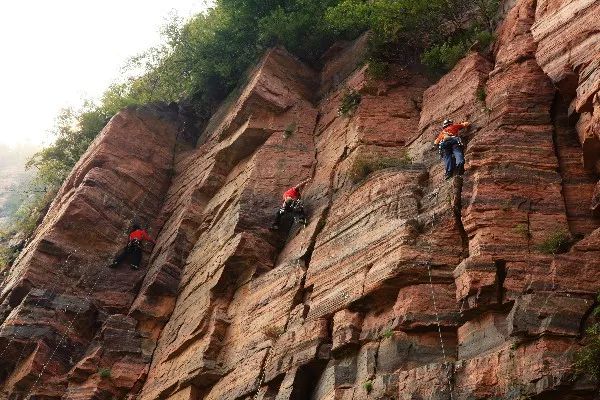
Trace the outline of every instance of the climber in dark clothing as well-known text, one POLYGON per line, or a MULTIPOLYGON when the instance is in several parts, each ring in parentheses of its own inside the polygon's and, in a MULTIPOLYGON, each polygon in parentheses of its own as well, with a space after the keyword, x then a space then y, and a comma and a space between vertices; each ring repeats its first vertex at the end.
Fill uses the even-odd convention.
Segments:
POLYGON ((439 148, 440 154, 444 161, 445 167, 445 179, 450 179, 453 175, 454 171, 456 170, 457 175, 462 176, 464 172, 464 165, 465 161, 464 157, 462 140, 459 136, 459 132, 470 125, 468 121, 456 124, 450 119, 445 119, 442 126, 443 130, 438 135, 434 142, 439 148))
POLYGON ((301 191, 310 180, 311 179, 307 179, 284 192, 283 197, 283 204, 276 214, 274 223, 271 227, 272 230, 278 230, 282 216, 286 213, 294 213, 300 223, 306 225, 306 216, 301 201, 301 191))
POLYGON ((148 241, 155 244, 155 241, 149 236, 147 232, 138 225, 134 225, 129 236, 127 246, 123 250, 114 260, 111 265, 112 269, 122 262, 127 258, 129 258, 130 264, 133 269, 138 269, 141 262, 143 249, 143 241, 148 241))

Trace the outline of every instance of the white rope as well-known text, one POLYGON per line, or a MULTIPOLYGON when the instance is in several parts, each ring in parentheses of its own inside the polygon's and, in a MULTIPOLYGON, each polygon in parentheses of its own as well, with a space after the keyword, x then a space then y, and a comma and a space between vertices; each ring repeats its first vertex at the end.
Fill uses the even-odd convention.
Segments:
MULTIPOLYGON (((66 330, 61 336, 61 338, 56 346, 50 356, 44 364, 34 383, 28 391, 31 396, 34 390, 46 369, 52 359, 56 353, 58 349, 62 344, 67 335, 72 328, 75 321, 79 315, 79 311, 75 311, 75 316, 70 320, 66 330)), ((102 275, 100 272, 98 275, 88 294, 83 297, 92 302, 90 297, 94 290, 102 275)), ((64 311, 66 313, 68 309, 68 303, 64 311)))
MULTIPOLYGON (((8 342, 4 349, 0 354, 0 359, 2 359, 4 355, 16 337, 16 332, 14 332, 8 342)), ((65 265, 67 265, 72 255, 71 251, 66 258, 66 259, 61 265, 59 272, 63 271, 65 265)), ((43 296, 41 296, 33 303, 33 308, 38 308, 40 304, 43 299, 43 296)), ((16 365, 20 362, 25 346, 24 346, 21 352, 21 355, 15 365, 16 365)), ((38 289, 36 288, 32 288, 28 294, 32 291, 38 289)))
MULTIPOLYGON (((430 287, 436 321, 438 332, 444 363, 446 366, 447 359, 439 315, 435 294, 431 270, 431 262, 426 260, 425 264, 427 267, 430 287)), ((447 374, 447 384, 448 384, 450 400, 453 400, 453 387, 450 376, 451 375, 447 374)), ((433 230, 435 224, 436 214, 434 208, 431 221, 431 226, 433 230)), ((439 187, 435 192, 436 199, 434 207, 438 204, 439 187)), ((428 249, 431 258, 432 248, 431 243, 428 243, 428 249)), ((462 316, 462 304, 460 311, 462 316)), ((463 302, 464 305, 464 299, 463 302)))
MULTIPOLYGON (((447 360, 444 343, 438 311, 436 301, 433 283, 432 280, 431 267, 429 262, 426 263, 428 270, 429 280, 434 309, 440 342, 444 363, 445 365, 447 362, 447 360)), ((453 398, 452 392, 453 390, 452 384, 449 375, 448 378, 448 382, 450 399, 452 400, 453 398)))

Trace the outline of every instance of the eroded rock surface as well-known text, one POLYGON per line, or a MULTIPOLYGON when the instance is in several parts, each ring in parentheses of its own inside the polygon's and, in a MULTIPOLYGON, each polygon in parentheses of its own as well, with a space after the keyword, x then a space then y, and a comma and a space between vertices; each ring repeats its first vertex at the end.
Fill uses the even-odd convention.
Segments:
POLYGON ((337 45, 325 54, 323 71, 315 71, 279 47, 267 52, 235 102, 223 104, 195 145, 181 131, 185 123, 175 107, 153 107, 125 111, 115 117, 74 170, 33 239, 2 286, 0 361, 3 396, 20 399, 31 393, 46 399, 277 399, 592 399, 598 385, 573 374, 572 360, 600 283, 600 243, 598 145, 598 2, 517 0, 509 3, 491 55, 471 53, 437 83, 416 71, 393 66, 386 80, 374 80, 360 63, 367 37, 337 45), (467 169, 465 177, 443 180, 443 168, 431 144, 442 120, 448 117, 473 123, 465 134, 467 169), (108 270, 105 266, 121 245, 129 221, 137 218, 149 223, 158 240, 142 270, 108 270), (306 178, 312 178, 303 193, 309 216, 308 226, 268 230, 284 189, 306 178), (346 116, 337 110, 351 89, 361 94, 360 105, 346 116), (552 247, 557 236, 570 241, 570 248, 552 247), (94 226, 89 237, 79 233, 88 224, 94 226))

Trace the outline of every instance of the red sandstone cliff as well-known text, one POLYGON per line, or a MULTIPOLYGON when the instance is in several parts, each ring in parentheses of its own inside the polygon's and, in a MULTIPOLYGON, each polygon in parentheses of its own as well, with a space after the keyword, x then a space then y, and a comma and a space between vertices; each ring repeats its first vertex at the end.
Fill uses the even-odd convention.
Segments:
POLYGON ((71 174, 35 235, 0 287, 0 381, 3 397, 46 399, 348 399, 593 399, 597 392, 596 383, 574 376, 571 363, 600 285, 600 22, 600 3, 592 0, 517 0, 501 26, 491 60, 472 52, 436 84, 417 72, 395 67, 386 81, 373 81, 359 65, 365 39, 329 51, 322 71, 314 71, 280 48, 267 53, 235 103, 224 104, 194 147, 182 132, 185 118, 170 107, 152 106, 126 110, 115 116, 71 174), (448 116, 473 122, 466 136, 467 172, 463 180, 444 181, 442 167, 430 144, 442 120, 448 116), (286 235, 268 230, 283 189, 308 177, 313 178, 303 194, 309 211, 309 226, 286 235), (107 269, 133 220, 147 222, 158 241, 141 270, 107 269), (408 157, 412 162, 375 172, 357 183, 353 171, 366 160, 408 157), (579 240, 566 254, 548 255, 538 249, 552 234, 564 231, 579 240), (362 93, 361 104, 351 117, 338 116, 338 106, 349 87, 362 93), (484 102, 475 93, 484 89, 487 95, 484 102))

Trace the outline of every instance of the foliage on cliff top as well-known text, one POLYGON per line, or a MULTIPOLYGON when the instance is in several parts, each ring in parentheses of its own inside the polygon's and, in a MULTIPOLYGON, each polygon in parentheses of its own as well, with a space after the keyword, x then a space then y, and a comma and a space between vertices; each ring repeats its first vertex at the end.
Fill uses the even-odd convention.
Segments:
POLYGON ((372 53, 380 60, 414 62, 420 59, 434 72, 443 72, 449 70, 472 47, 483 49, 489 45, 493 38, 492 34, 496 20, 499 4, 498 0, 343 0, 327 11, 326 18, 336 32, 342 32, 346 34, 355 34, 368 29, 373 32, 371 40, 372 53))

